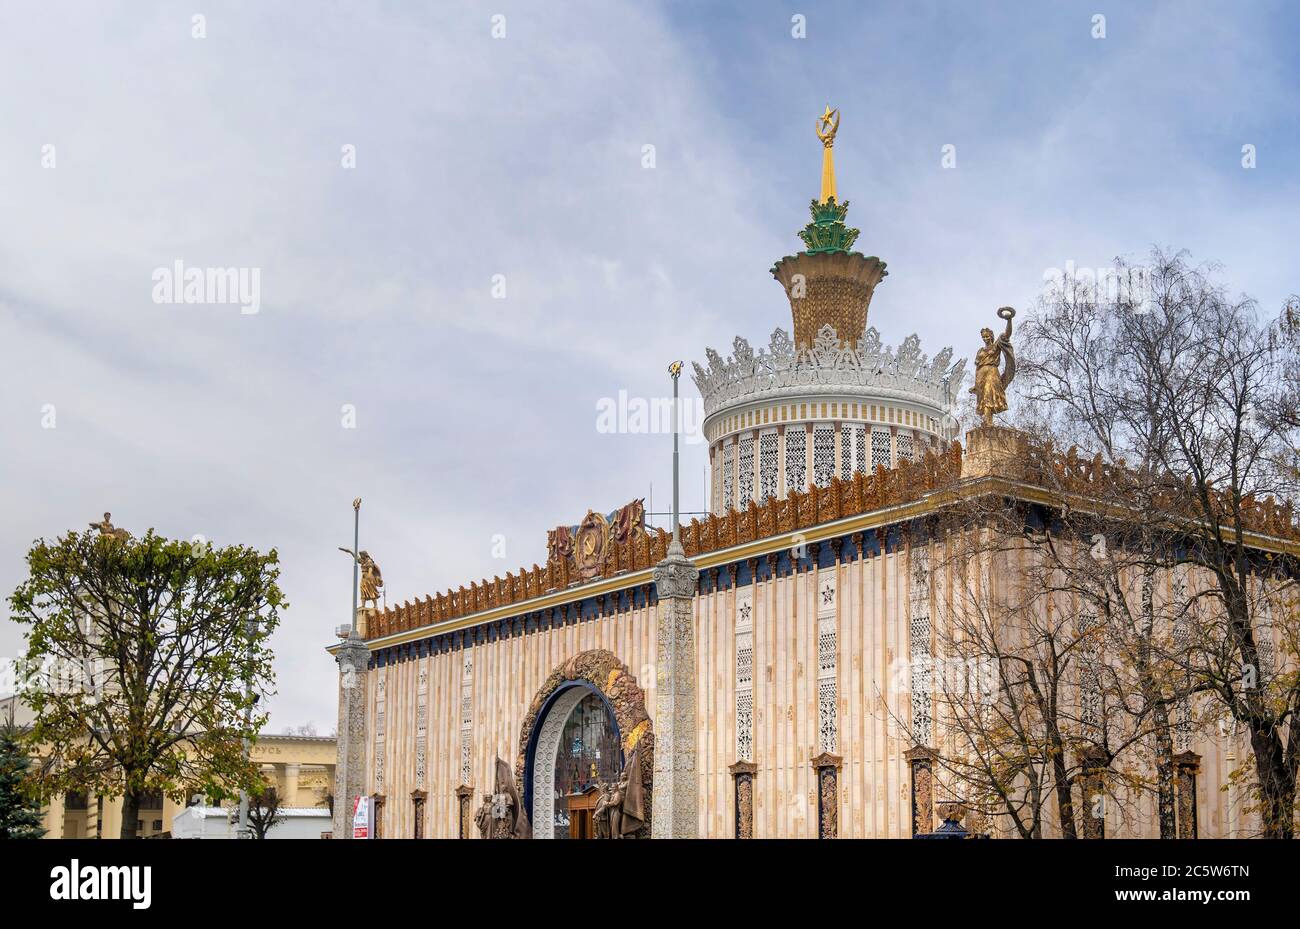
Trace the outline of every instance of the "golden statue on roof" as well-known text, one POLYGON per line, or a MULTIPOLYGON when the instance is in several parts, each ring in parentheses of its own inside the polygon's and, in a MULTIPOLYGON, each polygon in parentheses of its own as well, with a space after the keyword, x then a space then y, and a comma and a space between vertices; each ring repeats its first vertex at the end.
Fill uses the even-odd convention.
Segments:
POLYGON ((981 330, 983 345, 977 352, 975 358, 975 383, 970 392, 975 395, 976 409, 982 418, 984 427, 992 427, 994 414, 1004 412, 1008 409, 1006 389, 1012 381, 1016 371, 1014 351, 1011 344, 1012 320, 1016 311, 1010 307, 998 308, 997 315, 1006 321, 1005 331, 996 337, 992 329, 986 327, 981 330), (1003 368, 999 371, 999 362, 1004 360, 1003 368))

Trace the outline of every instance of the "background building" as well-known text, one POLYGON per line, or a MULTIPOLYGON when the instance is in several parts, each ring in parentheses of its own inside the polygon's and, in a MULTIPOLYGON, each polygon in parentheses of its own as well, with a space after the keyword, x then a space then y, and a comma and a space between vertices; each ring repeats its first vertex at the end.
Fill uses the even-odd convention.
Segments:
MULTIPOLYGON (((263 774, 274 784, 285 807, 328 809, 334 778, 336 739, 332 736, 282 735, 263 734, 251 750, 251 757, 260 763, 263 774)), ((53 799, 45 808, 46 839, 69 838, 118 837, 121 825, 121 797, 106 798, 82 794, 67 794, 53 799)), ((144 839, 169 835, 174 817, 187 807, 159 794, 146 795, 140 810, 138 835, 144 839)), ((13 720, 19 726, 31 724, 32 713, 17 696, 0 698, 0 718, 13 720)))

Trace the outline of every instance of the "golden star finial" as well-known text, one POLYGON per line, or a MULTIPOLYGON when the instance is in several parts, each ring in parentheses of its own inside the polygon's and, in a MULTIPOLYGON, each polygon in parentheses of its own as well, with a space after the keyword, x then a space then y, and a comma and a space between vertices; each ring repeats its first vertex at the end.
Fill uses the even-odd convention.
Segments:
POLYGON ((840 119, 839 110, 830 108, 828 104, 823 113, 817 120, 816 133, 824 148, 820 201, 825 202, 836 195, 832 150, 840 119))

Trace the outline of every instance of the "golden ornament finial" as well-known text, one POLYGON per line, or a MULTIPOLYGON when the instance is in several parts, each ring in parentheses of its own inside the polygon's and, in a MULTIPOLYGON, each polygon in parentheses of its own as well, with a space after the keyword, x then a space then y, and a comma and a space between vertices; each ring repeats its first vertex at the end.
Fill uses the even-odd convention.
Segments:
POLYGON ((833 110, 827 105, 823 113, 816 121, 816 133, 823 146, 823 160, 820 197, 820 202, 824 203, 836 196, 836 192, 832 151, 836 134, 840 123, 840 113, 838 109, 833 110))

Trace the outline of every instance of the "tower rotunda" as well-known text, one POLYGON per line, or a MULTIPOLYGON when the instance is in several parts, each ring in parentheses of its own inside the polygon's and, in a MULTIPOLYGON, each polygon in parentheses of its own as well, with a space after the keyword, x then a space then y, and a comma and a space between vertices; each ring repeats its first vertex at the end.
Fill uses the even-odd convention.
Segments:
POLYGON ((896 349, 882 344, 877 329, 867 326, 867 313, 875 287, 887 274, 885 261, 851 250, 860 232, 844 224, 849 202, 836 202, 832 150, 840 115, 828 108, 818 121, 817 135, 824 145, 821 196, 810 203, 812 221, 799 233, 806 250, 779 260, 771 270, 790 298, 794 337, 777 327, 767 347, 755 351, 743 337, 735 338, 731 357, 724 360, 713 348, 706 349, 707 369, 694 362, 694 380, 705 401, 704 435, 709 443, 712 512, 721 513, 815 486, 827 487, 832 479, 922 456, 927 449, 937 450, 955 437, 947 419, 964 375, 965 359, 950 365, 952 348, 945 348, 930 360, 921 352, 919 338, 913 333, 896 349))

